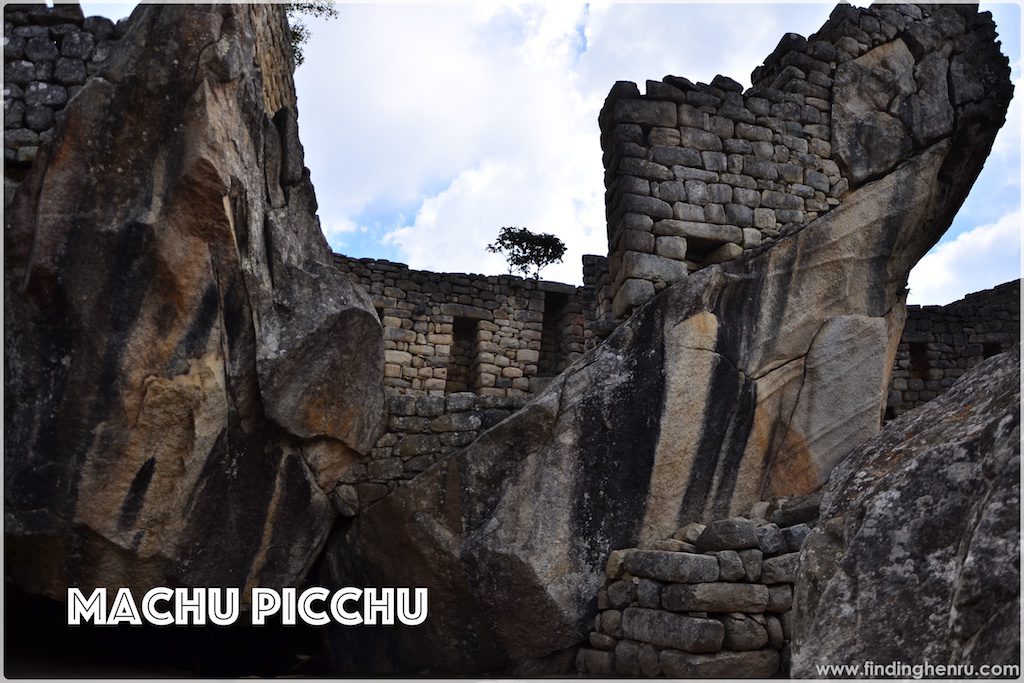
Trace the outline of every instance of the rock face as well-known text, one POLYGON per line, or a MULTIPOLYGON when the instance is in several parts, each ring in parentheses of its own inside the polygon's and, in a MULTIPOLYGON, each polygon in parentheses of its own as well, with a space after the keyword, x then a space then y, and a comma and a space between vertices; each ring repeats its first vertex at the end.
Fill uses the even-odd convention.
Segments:
POLYGON ((999 54, 990 17, 973 7, 941 6, 924 15, 915 7, 894 37, 905 44, 865 51, 834 112, 846 103, 883 137, 901 136, 898 143, 866 144, 871 135, 835 133, 833 153, 846 160, 849 191, 830 212, 732 260, 696 271, 643 306, 602 344, 563 373, 525 408, 367 510, 329 543, 328 566, 334 581, 427 586, 431 591, 430 619, 417 629, 370 632, 334 631, 335 663, 340 669, 385 670, 396 660, 411 669, 461 673, 517 666, 519 672, 552 671, 570 660, 561 652, 584 640, 608 551, 667 537, 681 524, 730 516, 763 498, 809 493, 828 480, 830 471, 854 445, 878 431, 903 318, 907 273, 947 228, 974 181, 1004 119, 1011 91, 1005 58, 999 54), (885 103, 863 92, 876 80, 895 84, 909 104, 894 117, 885 103), (921 66, 930 50, 950 55, 946 71, 921 66), (948 83, 948 108, 935 104, 936 78, 948 83))
POLYGON ((1020 444, 1020 348, 994 357, 969 372, 942 397, 891 422, 881 434, 859 446, 833 472, 821 509, 823 523, 808 537, 801 556, 795 601, 793 675, 818 678, 817 665, 892 661, 955 664, 1006 664, 1019 662, 1020 444))
POLYGON ((315 215, 316 206, 292 109, 268 104, 281 96, 254 64, 285 59, 287 27, 279 7, 153 5, 139 7, 112 55, 69 103, 16 193, 5 227, 5 525, 8 577, 29 590, 60 597, 67 586, 294 585, 309 569, 336 517, 330 498, 340 470, 371 448, 384 423, 382 328, 367 296, 335 269, 315 215))

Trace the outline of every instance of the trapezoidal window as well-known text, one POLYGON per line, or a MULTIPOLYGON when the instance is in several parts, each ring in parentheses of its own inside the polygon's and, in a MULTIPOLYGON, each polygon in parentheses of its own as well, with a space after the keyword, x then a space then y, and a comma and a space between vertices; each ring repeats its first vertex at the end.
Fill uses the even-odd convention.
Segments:
POLYGON ((545 296, 542 327, 541 346, 538 365, 538 377, 551 377, 560 373, 565 367, 566 350, 565 346, 567 342, 565 336, 566 310, 568 302, 568 295, 555 292, 546 292, 545 296))
POLYGON ((475 361, 477 353, 476 347, 477 321, 473 319, 456 317, 453 322, 453 338, 450 350, 445 388, 446 393, 474 391, 476 382, 475 361))
POLYGON ((1002 351, 1002 345, 998 342, 983 342, 982 347, 982 354, 985 359, 989 358, 998 354, 1002 351))
POLYGON ((927 344, 923 342, 909 342, 910 368, 910 374, 911 378, 924 379, 929 367, 927 344))

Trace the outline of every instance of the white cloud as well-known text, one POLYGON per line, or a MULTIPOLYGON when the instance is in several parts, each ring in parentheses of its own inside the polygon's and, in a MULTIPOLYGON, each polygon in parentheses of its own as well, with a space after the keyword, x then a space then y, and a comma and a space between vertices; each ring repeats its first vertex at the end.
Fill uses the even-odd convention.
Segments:
POLYGON ((1017 210, 1001 217, 998 221, 963 232, 950 241, 939 245, 925 256, 909 274, 909 304, 945 304, 961 298, 969 293, 992 287, 1020 276, 1021 270, 1020 252, 1021 212, 1017 210))
MULTIPOLYGON (((824 20, 832 6, 810 4, 797 13, 780 6, 741 6, 741 14, 718 7, 698 6, 547 3, 516 5, 481 4, 448 6, 342 6, 338 21, 315 24, 303 67, 297 73, 301 127, 325 225, 360 219, 371 223, 390 206, 413 217, 392 222, 376 234, 414 268, 499 273, 506 271, 500 258, 483 250, 502 226, 515 225, 559 235, 569 247, 563 263, 544 269, 545 278, 580 282, 582 253, 606 254, 603 175, 597 115, 610 86, 617 80, 657 78, 673 73, 708 82, 719 71, 746 82, 752 69, 773 49, 784 29, 810 32, 824 20)), ((342 247, 337 235, 327 234, 334 247, 342 247)))
MULTIPOLYGON (((601 153, 597 115, 610 86, 617 80, 645 81, 673 74, 707 82, 720 72, 748 85, 749 75, 788 30, 809 35, 825 20, 834 5, 742 5, 559 3, 509 5, 489 2, 451 5, 341 5, 337 21, 309 21, 313 35, 297 78, 301 129, 328 239, 334 247, 360 257, 370 250, 424 269, 492 273, 506 272, 501 258, 484 250, 502 226, 515 225, 559 235, 569 246, 564 262, 544 269, 543 277, 579 283, 582 253, 606 254, 601 153)), ((1020 274, 1016 260, 983 283, 991 269, 971 260, 990 225, 936 247, 915 270, 913 301, 942 302, 1020 274)), ((986 167, 954 228, 980 224, 1019 207, 1020 106, 1016 99, 986 167)), ((1019 93, 1020 63, 1016 47, 1010 46, 1019 93)), ((1000 232, 1004 243, 1020 240, 1000 232)), ((1011 261, 1000 251, 999 264, 1011 261)))

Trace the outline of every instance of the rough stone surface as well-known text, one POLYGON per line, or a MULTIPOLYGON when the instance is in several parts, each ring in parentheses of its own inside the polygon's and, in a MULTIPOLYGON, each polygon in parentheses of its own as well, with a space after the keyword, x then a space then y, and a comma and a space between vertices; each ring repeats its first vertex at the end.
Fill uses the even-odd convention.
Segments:
POLYGON ((667 650, 662 651, 660 659, 662 668, 667 678, 770 678, 778 673, 780 663, 779 652, 770 649, 745 652, 725 652, 709 655, 697 655, 667 650))
MULTIPOLYGON (((978 174, 1004 117, 1011 90, 1005 58, 998 54, 989 17, 966 5, 949 10, 968 18, 956 39, 973 58, 952 78, 979 95, 956 101, 954 128, 937 142, 913 143, 897 164, 873 181, 858 185, 833 174, 849 188, 827 213, 779 207, 790 226, 733 261, 699 268, 636 310, 602 344, 577 361, 519 411, 360 514, 348 529, 334 537, 326 556, 334 579, 376 585, 423 585, 432 589, 432 618, 413 632, 375 632, 355 646, 347 632, 332 630, 333 650, 354 670, 381 670, 385 651, 413 670, 485 671, 544 656, 583 641, 593 618, 593 604, 610 550, 663 540, 687 522, 730 517, 760 499, 812 493, 827 481, 832 468, 859 442, 880 430, 889 376, 902 325, 908 272, 945 232, 978 174)), ((683 92, 688 106, 716 106, 721 96, 699 90, 683 92)), ((753 121, 743 139, 754 142, 780 134, 753 121)), ((699 170, 676 177, 701 200, 699 170)), ((665 201, 628 200, 634 207, 648 207, 662 221, 665 201)), ((737 173, 734 186, 774 182, 737 173)), ((644 223, 625 209, 609 219, 644 223)))
POLYGON ((22 181, 5 216, 5 522, 7 579, 31 591, 62 598, 68 585, 146 588, 153 585, 298 586, 323 547, 336 516, 331 497, 340 469, 367 452, 383 426, 382 332, 368 297, 335 270, 315 215, 316 203, 307 173, 291 184, 264 174, 265 143, 281 144, 269 115, 294 119, 291 111, 268 108, 258 70, 260 16, 284 20, 279 9, 226 6, 147 5, 133 13, 133 26, 98 72, 70 102, 22 181), (287 204, 273 208, 267 182, 282 184, 287 204))
POLYGON ((988 359, 963 376, 944 396, 891 422, 882 433, 857 447, 833 473, 821 509, 822 524, 809 536, 802 556, 797 583, 793 657, 793 676, 815 676, 815 664, 873 661, 931 661, 955 664, 1012 663, 1019 658, 1020 446, 1020 348, 988 359))

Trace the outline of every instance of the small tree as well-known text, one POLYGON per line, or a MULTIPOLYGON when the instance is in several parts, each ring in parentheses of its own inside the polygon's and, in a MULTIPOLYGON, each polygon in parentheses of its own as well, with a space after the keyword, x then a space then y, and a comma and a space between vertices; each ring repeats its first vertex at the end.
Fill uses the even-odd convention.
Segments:
POLYGON ((338 12, 331 1, 316 1, 314 2, 301 2, 285 3, 285 9, 289 25, 292 55, 296 66, 301 65, 304 61, 304 54, 303 47, 310 37, 310 30, 300 18, 304 15, 315 17, 337 18, 338 12))
POLYGON ((561 262, 566 249, 564 242, 553 234, 541 233, 534 233, 525 228, 513 227, 501 227, 497 241, 487 246, 487 252, 502 254, 507 260, 510 275, 519 270, 526 277, 532 267, 534 279, 539 279, 540 269, 555 262, 561 262))

